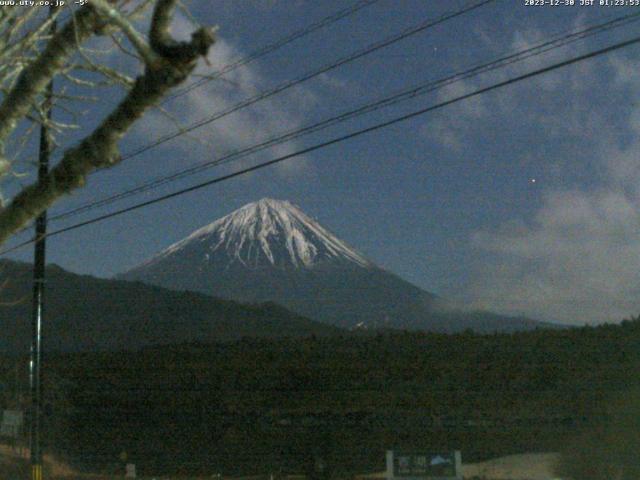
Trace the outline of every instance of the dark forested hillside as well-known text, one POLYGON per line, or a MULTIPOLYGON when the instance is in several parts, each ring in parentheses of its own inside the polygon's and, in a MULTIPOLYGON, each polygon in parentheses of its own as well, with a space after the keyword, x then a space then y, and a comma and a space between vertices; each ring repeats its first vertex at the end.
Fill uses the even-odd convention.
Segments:
MULTIPOLYGON (((607 419, 609 399, 623 396, 640 382, 633 373, 640 367, 640 321, 627 321, 620 325, 493 335, 382 334, 371 337, 344 336, 270 340, 248 339, 226 344, 193 344, 148 348, 136 353, 71 354, 44 359, 49 382, 57 397, 51 400, 48 418, 50 444, 76 462, 108 469, 124 449, 144 472, 188 471, 242 473, 304 470, 319 451, 336 470, 347 472, 382 469, 384 449, 396 446, 437 449, 460 448, 467 461, 526 451, 557 451, 583 430, 607 419)), ((12 369, 4 369, 5 378, 12 378, 12 369)))
MULTIPOLYGON (((46 307, 46 322, 44 326, 44 348, 49 351, 112 350, 134 349, 142 346, 197 341, 223 341, 236 340, 244 336, 262 337, 328 335, 339 333, 340 329, 309 320, 274 304, 245 305, 201 294, 168 290, 139 283, 103 279, 70 273, 56 266, 49 266, 47 272, 46 307)), ((0 281, 4 282, 0 294, 0 352, 29 352, 32 267, 27 264, 2 260, 0 264, 0 281)))

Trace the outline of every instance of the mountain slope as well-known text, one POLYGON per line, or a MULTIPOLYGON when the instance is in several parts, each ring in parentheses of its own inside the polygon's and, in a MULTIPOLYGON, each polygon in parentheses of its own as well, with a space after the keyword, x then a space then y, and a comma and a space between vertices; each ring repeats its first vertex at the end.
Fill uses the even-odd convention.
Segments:
MULTIPOLYGON (((47 269, 47 286, 45 296, 46 321, 43 325, 45 350, 112 350, 138 348, 142 346, 186 342, 206 342, 235 340, 244 336, 259 337, 306 336, 313 334, 320 336, 341 333, 339 329, 306 319, 275 304, 245 305, 192 292, 179 292, 133 282, 102 279, 74 274, 50 265, 47 269)), ((0 264, 0 282, 7 280, 0 293, 0 351, 28 352, 30 333, 31 285, 31 265, 3 260, 0 264)))
POLYGON ((271 269, 285 270, 290 269, 312 269, 323 264, 344 265, 356 265, 363 268, 374 267, 364 257, 310 218, 297 207, 288 202, 262 198, 259 202, 251 203, 208 225, 195 231, 184 239, 172 245, 162 252, 127 275, 132 276, 134 271, 147 270, 157 265, 165 265, 175 259, 186 261, 195 269, 200 270, 211 264, 217 269, 232 269, 237 267, 250 270, 271 269))
POLYGON ((438 306, 443 304, 436 295, 425 291, 380 268, 287 201, 263 199, 249 204, 194 232, 141 265, 123 274, 119 278, 135 280, 178 290, 196 291, 245 302, 274 301, 304 316, 342 327, 382 327, 453 332, 471 328, 481 331, 509 331, 534 328, 542 324, 528 319, 507 317, 485 312, 444 311, 438 306))

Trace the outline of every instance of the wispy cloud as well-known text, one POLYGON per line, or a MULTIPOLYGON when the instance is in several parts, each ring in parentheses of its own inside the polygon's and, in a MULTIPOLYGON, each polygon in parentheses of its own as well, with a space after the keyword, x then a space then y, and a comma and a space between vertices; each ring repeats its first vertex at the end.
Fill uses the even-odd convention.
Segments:
MULTIPOLYGON (((464 138, 471 130, 475 129, 477 122, 488 114, 488 109, 483 97, 479 96, 453 105, 440 114, 432 117, 423 125, 422 132, 429 140, 441 145, 449 150, 459 153, 465 144, 464 138)), ((479 87, 475 82, 462 80, 440 89, 434 103, 441 103, 462 96, 475 90, 479 87)))
MULTIPOLYGON (((304 86, 300 86, 236 111, 195 130, 164 147, 180 153, 181 162, 197 162, 204 158, 218 157, 232 151, 259 143, 302 125, 307 114, 318 101, 314 91, 304 86)), ((155 138, 176 131, 177 123, 183 128, 221 112, 229 110, 239 103, 273 87, 275 83, 252 64, 234 69, 221 78, 210 81, 169 103, 166 107, 169 116, 157 111, 148 115, 135 131, 139 138, 155 138)), ((201 62, 196 71, 196 82, 203 75, 209 75, 218 71, 225 66, 246 55, 225 39, 220 37, 214 45, 206 62, 201 62)), ((295 141, 289 141, 270 148, 261 154, 269 158, 289 154, 301 146, 295 141)), ((173 30, 178 39, 187 36, 193 29, 189 22, 179 16, 174 23, 173 30)), ((287 173, 300 169, 305 160, 284 164, 281 170, 287 173)), ((234 165, 246 165, 248 161, 244 160, 234 165)))
POLYGON ((511 313, 520 313, 577 324, 619 320, 640 312, 640 214, 640 199, 610 186, 593 192, 577 191, 552 192, 546 195, 543 205, 531 222, 513 222, 493 231, 478 232, 474 237, 473 243, 485 253, 485 259, 470 292, 477 302, 483 306, 511 313))
MULTIPOLYGON (((561 94, 570 100, 559 102, 560 93, 552 91, 552 99, 559 103, 555 111, 556 122, 549 125, 563 125, 565 135, 577 135, 580 130, 602 175, 587 186, 550 186, 543 194, 539 209, 529 218, 513 219, 496 228, 476 232, 471 241, 478 250, 479 260, 466 294, 477 306, 514 314, 522 314, 574 324, 615 322, 640 313, 640 165, 637 154, 640 148, 640 107, 631 106, 626 112, 618 103, 607 108, 591 108, 588 98, 581 94, 581 85, 570 80, 581 74, 583 83, 594 77, 584 70, 566 73, 561 94), (618 117, 617 129, 608 120, 613 111, 618 117)), ((637 92, 640 85, 637 62, 618 54, 607 63, 613 74, 610 95, 627 95, 629 105, 640 99, 637 92)), ((579 144, 556 152, 563 155, 574 155, 581 150, 579 144)), ((547 113, 540 118, 550 121, 547 113)), ((584 163, 590 160, 585 154, 584 163)))

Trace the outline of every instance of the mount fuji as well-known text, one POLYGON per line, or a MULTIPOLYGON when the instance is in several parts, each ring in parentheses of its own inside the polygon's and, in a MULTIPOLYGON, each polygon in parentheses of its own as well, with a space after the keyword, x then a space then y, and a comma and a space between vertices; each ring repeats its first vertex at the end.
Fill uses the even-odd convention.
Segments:
POLYGON ((199 229, 142 264, 119 276, 123 280, 138 281, 171 289, 193 291, 243 302, 276 302, 301 315, 337 326, 351 328, 385 328, 416 329, 452 333, 470 328, 482 332, 526 330, 546 325, 526 318, 508 317, 487 312, 455 310, 442 308, 445 302, 434 294, 425 291, 378 266, 323 227, 290 202, 265 198, 245 206, 199 229))

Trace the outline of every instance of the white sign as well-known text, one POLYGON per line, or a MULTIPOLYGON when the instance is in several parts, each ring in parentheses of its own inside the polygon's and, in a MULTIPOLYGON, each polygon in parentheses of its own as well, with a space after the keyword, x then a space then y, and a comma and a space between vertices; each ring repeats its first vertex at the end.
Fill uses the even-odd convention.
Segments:
POLYGON ((417 452, 395 451, 387 451, 387 469, 386 476, 387 480, 462 480, 461 463, 461 455, 460 451, 441 452, 417 452))
POLYGON ((23 423, 23 415, 22 411, 14 410, 3 410, 2 421, 0 424, 0 436, 6 437, 17 438, 23 423))
POLYGON ((125 478, 136 478, 136 468, 135 464, 134 464, 128 463, 130 464, 126 464, 125 474, 125 478))

